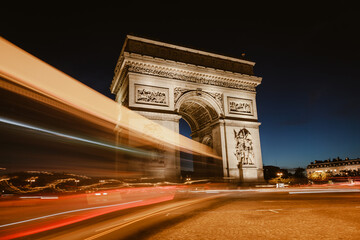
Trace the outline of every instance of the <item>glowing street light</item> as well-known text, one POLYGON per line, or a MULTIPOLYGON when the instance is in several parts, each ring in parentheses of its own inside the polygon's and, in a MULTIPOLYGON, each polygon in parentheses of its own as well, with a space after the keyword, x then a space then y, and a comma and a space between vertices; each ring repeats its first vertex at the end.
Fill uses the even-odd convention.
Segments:
POLYGON ((37 181, 35 180, 39 177, 32 177, 26 180, 26 181, 30 183, 33 183, 37 181))

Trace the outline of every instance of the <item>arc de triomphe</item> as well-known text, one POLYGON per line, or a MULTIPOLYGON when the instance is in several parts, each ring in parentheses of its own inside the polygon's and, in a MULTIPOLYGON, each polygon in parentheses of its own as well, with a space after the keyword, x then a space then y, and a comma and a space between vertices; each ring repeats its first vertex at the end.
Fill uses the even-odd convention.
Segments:
MULTIPOLYGON (((179 121, 181 117, 190 125, 192 133, 192 139, 210 146, 222 157, 222 161, 218 164, 211 162, 207 165, 214 165, 220 170, 217 175, 238 179, 245 182, 257 182, 263 180, 263 168, 259 132, 259 126, 256 103, 256 88, 263 79, 253 75, 254 62, 201 51, 133 36, 128 35, 126 39, 116 66, 112 83, 110 88, 112 93, 116 94, 116 101, 123 105, 156 122, 174 131, 179 133, 179 121)), ((201 172, 201 168, 206 168, 206 160, 202 159, 202 164, 196 164, 200 161, 194 161, 194 170, 201 172)), ((177 165, 175 171, 170 174, 180 175, 180 160, 178 159, 171 165, 177 165)))

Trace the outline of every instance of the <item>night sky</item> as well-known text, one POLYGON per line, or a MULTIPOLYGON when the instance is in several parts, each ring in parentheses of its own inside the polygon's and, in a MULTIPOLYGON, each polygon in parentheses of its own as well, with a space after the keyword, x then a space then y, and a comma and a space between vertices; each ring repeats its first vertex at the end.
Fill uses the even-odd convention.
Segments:
POLYGON ((115 6, 83 6, 79 7, 54 5, 37 8, 32 5, 13 8, 2 7, 0 17, 0 35, 16 45, 110 98, 115 99, 109 90, 115 66, 125 38, 129 34, 178 45, 239 58, 243 52, 246 59, 256 62, 255 75, 263 78, 263 82, 257 89, 257 102, 259 119, 263 161, 264 165, 274 165, 282 167, 304 167, 312 161, 338 157, 360 158, 360 132, 359 121, 360 117, 359 58, 359 20, 356 6, 327 5, 318 7, 313 5, 263 6, 228 5, 224 2, 211 6, 184 6, 180 3, 158 6, 139 3, 115 6))

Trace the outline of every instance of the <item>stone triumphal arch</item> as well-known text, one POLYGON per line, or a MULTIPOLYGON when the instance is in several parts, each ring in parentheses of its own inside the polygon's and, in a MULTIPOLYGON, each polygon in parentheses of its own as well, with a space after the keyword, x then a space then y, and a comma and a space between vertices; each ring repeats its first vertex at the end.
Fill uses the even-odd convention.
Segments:
MULTIPOLYGON (((246 182, 263 181, 263 170, 259 132, 259 125, 256 104, 256 88, 261 82, 262 78, 254 76, 253 72, 254 62, 220 55, 137 37, 127 36, 115 69, 114 77, 110 89, 116 96, 116 101, 146 117, 174 131, 179 133, 179 121, 181 117, 190 125, 192 133, 192 139, 212 147, 222 159, 219 164, 203 159, 194 162, 194 170, 202 173, 209 171, 214 175, 234 178, 246 182)), ((164 175, 180 175, 180 160, 178 159, 171 163, 164 163, 174 167, 166 168, 164 175)))

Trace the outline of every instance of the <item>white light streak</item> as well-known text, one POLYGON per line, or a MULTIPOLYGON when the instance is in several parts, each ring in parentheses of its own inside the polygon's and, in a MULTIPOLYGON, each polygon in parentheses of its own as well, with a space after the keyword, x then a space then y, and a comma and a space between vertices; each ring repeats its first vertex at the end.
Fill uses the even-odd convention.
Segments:
POLYGON ((275 213, 280 213, 277 211, 284 210, 282 209, 261 209, 259 210, 255 210, 258 211, 269 211, 275 213))
POLYGON ((0 122, 20 127, 33 130, 40 132, 49 134, 64 138, 75 140, 80 142, 89 143, 95 145, 109 148, 124 151, 135 154, 146 155, 148 156, 150 154, 149 152, 137 149, 132 149, 128 147, 117 146, 109 144, 99 142, 95 141, 70 135, 57 132, 38 127, 12 120, 0 117, 0 122))
POLYGON ((331 189, 327 190, 313 190, 303 191, 299 191, 289 192, 289 194, 305 194, 322 193, 337 193, 356 192, 360 192, 360 189, 331 189))

